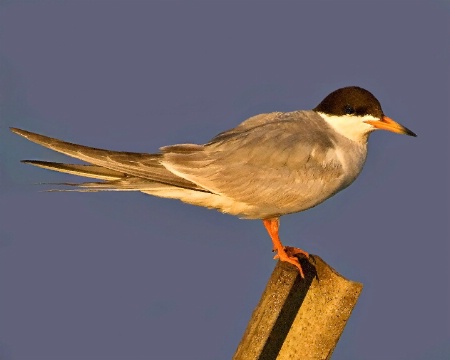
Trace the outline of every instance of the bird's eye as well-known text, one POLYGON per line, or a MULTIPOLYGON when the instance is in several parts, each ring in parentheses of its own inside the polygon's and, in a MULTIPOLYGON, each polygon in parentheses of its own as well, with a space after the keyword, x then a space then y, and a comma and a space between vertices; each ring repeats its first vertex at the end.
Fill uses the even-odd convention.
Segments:
POLYGON ((355 111, 353 107, 349 105, 346 105, 344 109, 345 113, 350 115, 351 113, 352 115, 355 111))

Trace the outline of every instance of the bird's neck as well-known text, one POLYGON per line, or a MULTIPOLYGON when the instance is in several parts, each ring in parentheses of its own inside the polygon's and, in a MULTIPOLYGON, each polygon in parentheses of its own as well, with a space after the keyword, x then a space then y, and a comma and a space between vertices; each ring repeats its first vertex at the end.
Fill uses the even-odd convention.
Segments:
MULTIPOLYGON (((357 143, 361 145, 366 145, 367 143, 369 134, 373 131, 373 127, 371 125, 364 122, 365 118, 363 117, 357 117, 348 115, 336 116, 318 112, 319 114, 327 123, 331 127, 339 134, 352 141, 357 143)), ((370 120, 374 117, 367 117, 367 120, 370 120)))

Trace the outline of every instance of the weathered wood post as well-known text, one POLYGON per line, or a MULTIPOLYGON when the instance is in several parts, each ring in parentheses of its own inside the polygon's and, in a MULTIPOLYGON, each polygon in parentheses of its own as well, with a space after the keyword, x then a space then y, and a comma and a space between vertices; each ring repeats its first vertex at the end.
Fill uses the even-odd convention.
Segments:
POLYGON ((363 284, 345 279, 316 255, 311 255, 311 264, 305 259, 300 259, 305 275, 305 279, 301 279, 296 268, 286 263, 278 262, 257 306, 252 315, 242 339, 234 355, 232 360, 315 360, 330 359, 334 349, 363 288, 363 284))

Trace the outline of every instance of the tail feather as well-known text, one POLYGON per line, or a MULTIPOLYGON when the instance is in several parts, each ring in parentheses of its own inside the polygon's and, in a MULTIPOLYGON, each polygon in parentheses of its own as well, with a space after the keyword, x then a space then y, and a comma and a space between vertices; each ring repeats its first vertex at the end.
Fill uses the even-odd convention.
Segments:
POLYGON ((59 183, 53 185, 59 185, 73 187, 77 187, 72 191, 81 191, 85 190, 94 191, 148 191, 168 187, 168 185, 163 184, 135 177, 125 178, 126 179, 104 181, 100 182, 93 182, 71 183, 59 183))
POLYGON ((32 160, 23 160, 22 163, 30 164, 42 168, 56 171, 84 177, 93 178, 103 180, 117 180, 128 176, 124 173, 112 170, 102 167, 94 165, 78 164, 69 164, 32 160))
POLYGON ((46 190, 52 192, 57 191, 66 192, 64 191, 85 192, 110 191, 139 191, 151 194, 151 193, 156 192, 163 194, 168 191, 173 191, 173 189, 177 189, 180 191, 190 191, 202 193, 201 191, 180 188, 158 182, 150 181, 136 177, 128 177, 123 179, 94 182, 71 183, 69 182, 59 183, 51 183, 50 185, 62 186, 65 188, 46 190))
POLYGON ((157 182, 168 185, 197 191, 210 192, 197 184, 173 173, 166 168, 160 161, 162 154, 153 154, 113 151, 84 146, 41 135, 16 128, 11 128, 11 131, 33 142, 53 150, 89 163, 93 165, 60 164, 40 161, 24 161, 30 164, 52 170, 83 176, 105 180, 121 179, 125 176, 142 178, 152 182, 157 182))

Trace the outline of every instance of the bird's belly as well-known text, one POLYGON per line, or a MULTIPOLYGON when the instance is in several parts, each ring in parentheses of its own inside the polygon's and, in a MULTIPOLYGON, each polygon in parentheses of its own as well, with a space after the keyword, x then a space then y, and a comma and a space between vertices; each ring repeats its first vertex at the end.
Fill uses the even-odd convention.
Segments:
POLYGON ((333 175, 327 172, 318 176, 301 177, 296 176, 295 172, 290 174, 281 182, 269 184, 265 181, 256 184, 248 183, 254 190, 246 193, 245 197, 238 193, 231 195, 199 191, 181 188, 166 186, 153 189, 148 189, 142 192, 157 196, 178 199, 186 203, 216 209, 222 212, 248 219, 260 219, 277 217, 287 214, 303 211, 318 205, 349 185, 353 182, 360 172, 362 165, 349 161, 353 166, 333 175))
POLYGON ((264 217, 274 217, 292 213, 300 212, 316 206, 328 199, 338 192, 343 188, 339 183, 333 182, 335 183, 320 184, 316 184, 306 187, 303 186, 296 191, 293 188, 291 191, 287 191, 276 203, 272 203, 270 207, 266 207, 264 212, 266 213, 264 217))
POLYGON ((254 205, 254 213, 244 217, 253 218, 265 218, 276 217, 287 214, 299 212, 315 207, 350 185, 358 176, 362 168, 363 163, 359 164, 353 163, 354 167, 346 169, 341 176, 335 178, 319 179, 314 179, 306 183, 301 183, 284 188, 274 189, 272 196, 268 195, 264 201, 254 205))

